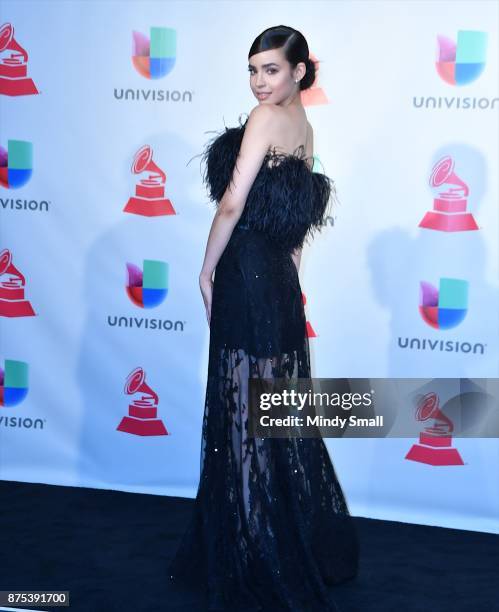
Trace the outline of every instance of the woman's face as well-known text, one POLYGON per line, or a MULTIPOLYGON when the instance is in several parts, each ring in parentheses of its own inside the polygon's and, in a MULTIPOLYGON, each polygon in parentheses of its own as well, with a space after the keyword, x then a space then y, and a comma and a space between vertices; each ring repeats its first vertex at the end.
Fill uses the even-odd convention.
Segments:
POLYGON ((277 104, 290 97, 293 92, 298 88, 298 84, 293 81, 301 78, 304 74, 304 63, 299 63, 293 72, 289 63, 286 59, 281 48, 264 51, 253 55, 249 59, 248 69, 250 76, 250 86, 253 93, 260 103, 266 103, 277 104))

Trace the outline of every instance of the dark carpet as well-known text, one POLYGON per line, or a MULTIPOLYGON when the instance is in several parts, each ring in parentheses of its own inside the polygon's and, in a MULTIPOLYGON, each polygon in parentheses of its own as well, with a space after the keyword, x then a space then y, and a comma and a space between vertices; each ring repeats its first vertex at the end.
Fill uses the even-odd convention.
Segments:
MULTIPOLYGON (((70 608, 40 606, 42 610, 63 610, 93 612, 131 611, 142 612, 202 612, 198 596, 173 592, 167 578, 167 565, 189 520, 192 503, 190 499, 7 481, 0 481, 0 590, 69 590, 70 608)), ((332 597, 342 612, 499 612, 499 535, 360 518, 356 518, 361 546, 361 564, 358 578, 331 589, 332 597)))

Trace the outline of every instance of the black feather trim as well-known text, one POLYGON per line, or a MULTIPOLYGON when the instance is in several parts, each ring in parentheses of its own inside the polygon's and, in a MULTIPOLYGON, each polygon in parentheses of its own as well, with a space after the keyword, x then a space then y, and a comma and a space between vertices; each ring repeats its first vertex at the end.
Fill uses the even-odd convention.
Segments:
MULTIPOLYGON (((305 239, 322 229, 325 218, 329 213, 329 203, 336 198, 334 181, 324 174, 311 171, 307 163, 302 145, 292 154, 278 153, 274 151, 267 154, 250 190, 242 215, 238 223, 263 232, 289 252, 303 246, 305 239)), ((205 165, 203 180, 208 189, 210 200, 219 204, 232 177, 244 133, 246 121, 238 127, 227 128, 208 142, 203 154, 205 165)))
POLYGON ((247 120, 242 123, 240 115, 239 120, 240 126, 230 128, 226 127, 221 133, 216 133, 214 137, 208 141, 202 154, 202 163, 204 164, 203 177, 203 181, 208 191, 210 200, 219 204, 232 178, 241 144, 244 134, 244 130, 247 120))

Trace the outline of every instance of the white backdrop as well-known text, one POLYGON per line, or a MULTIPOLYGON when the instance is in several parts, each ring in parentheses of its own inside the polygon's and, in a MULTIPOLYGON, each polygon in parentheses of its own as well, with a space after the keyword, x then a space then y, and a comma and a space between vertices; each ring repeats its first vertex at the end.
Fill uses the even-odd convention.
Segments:
MULTIPOLYGON (((340 203, 326 228, 304 252, 300 274, 308 319, 317 336, 310 339, 315 377, 498 377, 499 304, 498 299, 498 5, 494 2, 351 1, 268 3, 238 2, 2 1, 0 24, 11 24, 15 35, 9 43, 9 28, 3 30, 4 49, 0 53, 0 163, 0 247, 5 265, 0 274, 0 389, 0 478, 193 497, 197 489, 209 336, 197 280, 213 212, 201 183, 198 154, 214 130, 237 124, 238 117, 256 105, 248 84, 247 51, 258 32, 280 22, 301 29, 320 63, 313 98, 303 98, 315 135, 315 154, 326 173, 335 179, 340 203), (467 309, 463 321, 448 329, 431 327, 419 313, 420 281, 441 289, 439 307, 446 306, 440 279, 459 279, 464 296, 456 307, 467 309), (135 154, 149 144, 158 178, 137 188, 158 197, 162 187, 176 214, 149 217, 122 210, 144 176, 130 171, 135 154), (439 192, 444 198, 460 192, 478 228, 471 231, 442 231, 418 227, 439 192), (172 59, 163 76, 149 79, 137 71, 132 60, 133 31, 142 53, 153 28, 151 47, 172 59), (441 77, 436 65, 438 36, 446 53, 457 41, 458 76, 465 63, 483 63, 466 82, 451 84, 441 77), (131 430, 149 422, 148 436, 117 429, 134 399, 124 391, 126 379, 137 368, 144 370, 149 399, 131 406, 131 430), (156 306, 143 308, 127 294, 127 263, 137 281, 144 269, 144 301, 157 299, 156 306), (429 184, 433 166, 447 156, 455 167, 440 189, 429 184)), ((405 459, 413 439, 326 440, 353 515, 495 532, 499 532, 499 439, 454 439, 465 465, 438 467, 405 459)))

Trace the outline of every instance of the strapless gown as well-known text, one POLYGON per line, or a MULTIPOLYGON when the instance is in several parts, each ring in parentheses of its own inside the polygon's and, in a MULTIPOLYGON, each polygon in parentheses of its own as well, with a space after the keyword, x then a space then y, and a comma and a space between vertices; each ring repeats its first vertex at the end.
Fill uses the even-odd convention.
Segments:
MULTIPOLYGON (((208 373, 201 442, 200 479, 190 523, 170 564, 167 579, 173 582, 202 588, 207 610, 321 612, 338 611, 328 586, 338 584, 357 575, 359 544, 355 527, 323 438, 253 438, 248 436, 248 378, 311 378, 309 348, 301 287, 291 252, 321 227, 334 191, 334 182, 324 174, 309 170, 302 146, 292 154, 268 153, 248 195, 244 210, 216 267, 212 303, 208 373)), ((205 165, 204 179, 212 201, 218 205, 231 178, 247 121, 237 127, 226 128, 208 143, 203 154, 205 165)))

